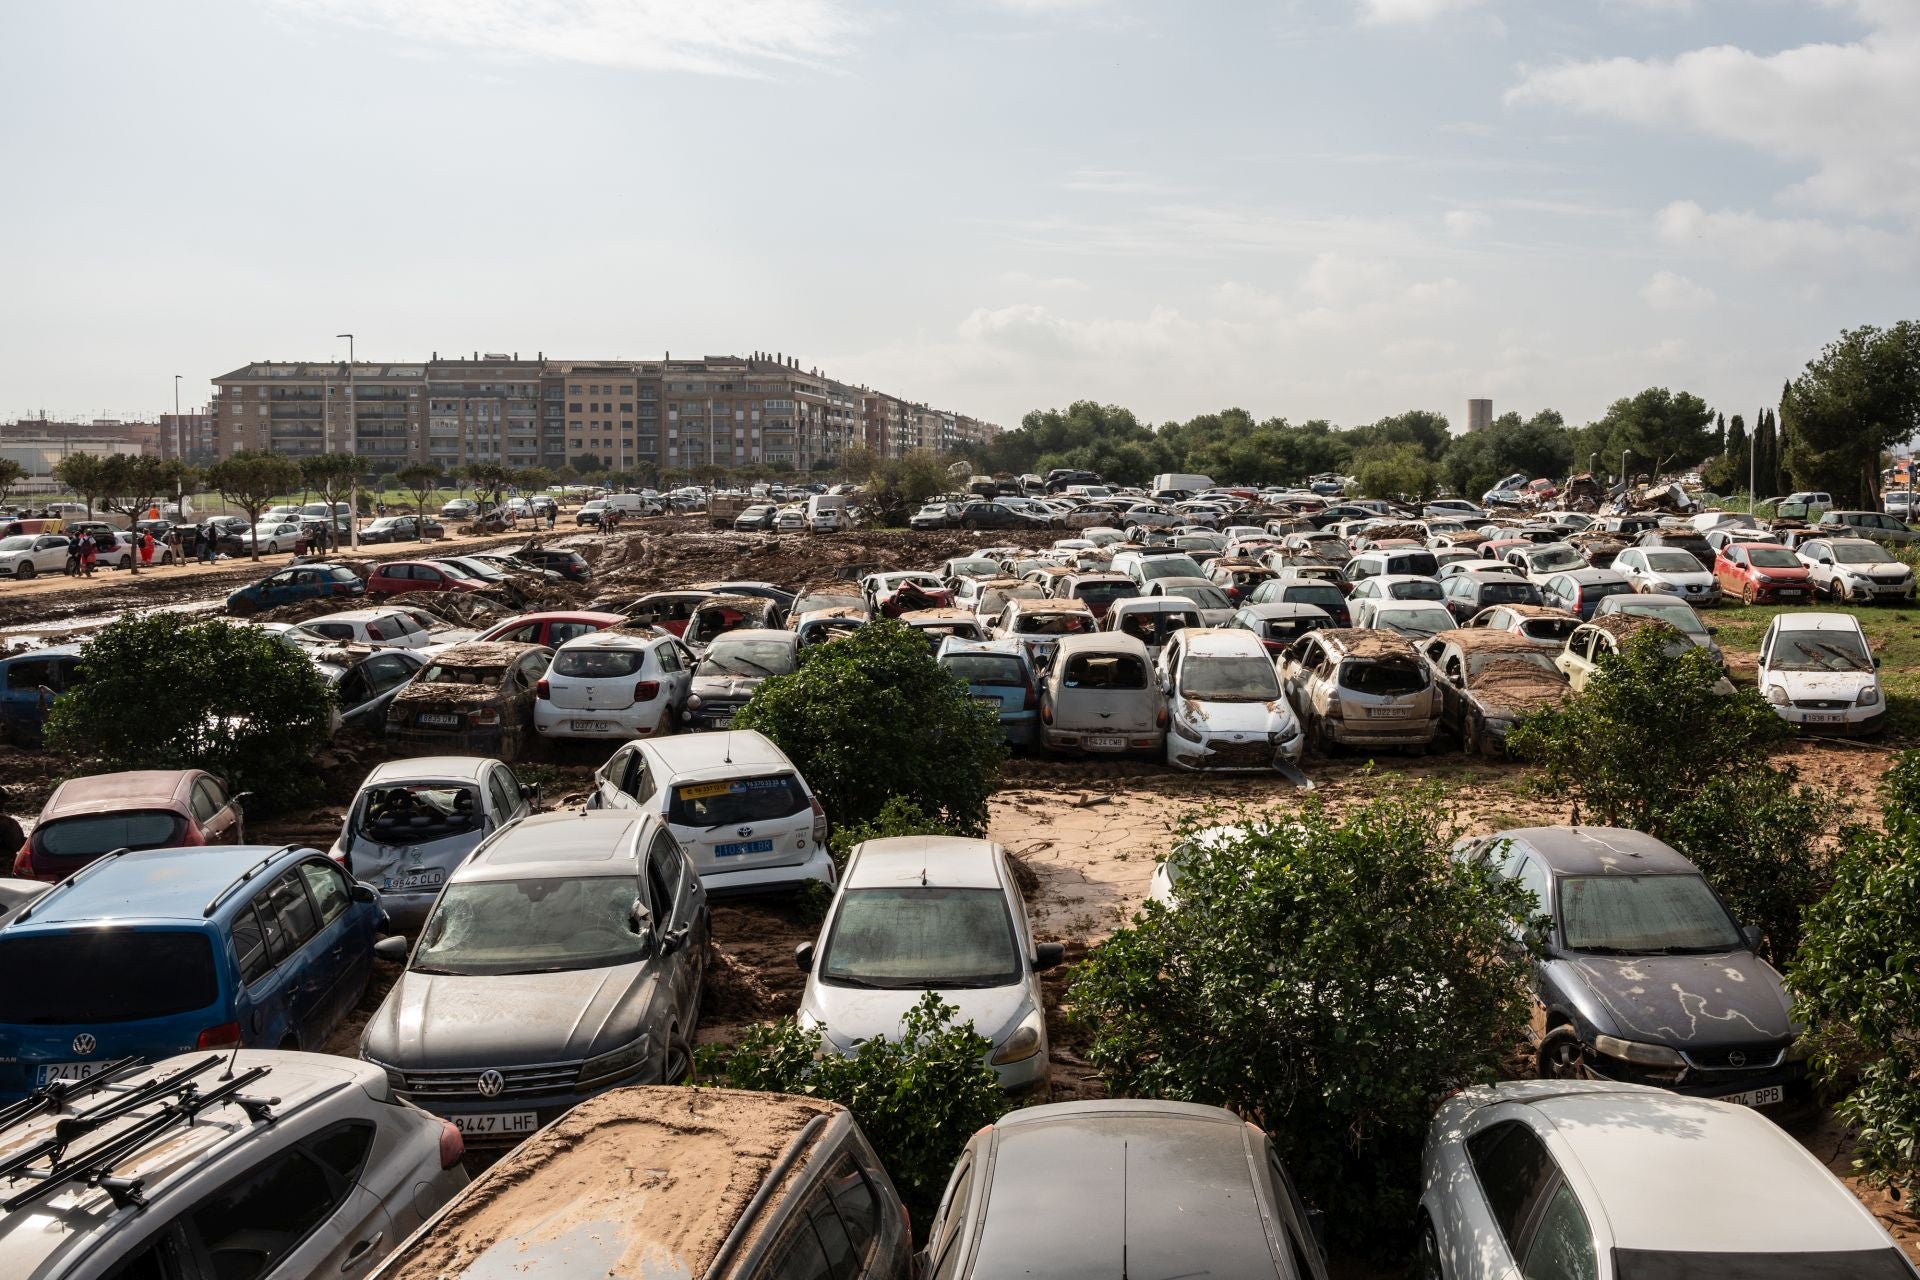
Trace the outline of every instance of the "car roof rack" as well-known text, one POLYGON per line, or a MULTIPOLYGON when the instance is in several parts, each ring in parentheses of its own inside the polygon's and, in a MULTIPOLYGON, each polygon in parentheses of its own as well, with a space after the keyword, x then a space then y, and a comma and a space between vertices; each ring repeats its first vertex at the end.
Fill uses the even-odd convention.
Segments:
POLYGON ((59 1111, 69 1103, 90 1095, 143 1066, 143 1060, 136 1055, 103 1063, 100 1070, 81 1080, 55 1081, 39 1087, 23 1098, 0 1109, 0 1133, 48 1112, 59 1111))
POLYGON ((106 1190, 116 1208, 145 1207, 143 1179, 112 1177, 112 1170, 177 1127, 192 1124, 201 1113, 226 1104, 239 1105, 251 1123, 272 1123, 278 1099, 243 1096, 243 1089, 272 1071, 264 1064, 234 1075, 230 1070, 218 1078, 219 1084, 203 1093, 194 1078, 220 1064, 225 1055, 215 1054, 160 1079, 136 1088, 83 1113, 60 1120, 51 1136, 0 1163, 0 1180, 32 1180, 32 1185, 0 1202, 0 1209, 10 1213, 54 1194, 72 1182, 106 1190), (171 1098, 152 1115, 71 1157, 66 1154, 73 1143, 112 1121, 171 1094, 171 1098), (43 1170, 31 1167, 40 1158, 48 1162, 43 1170))
POLYGON ((273 860, 300 847, 293 844, 287 844, 274 850, 244 871, 216 895, 203 910, 203 918, 210 918, 221 904, 263 871, 273 860))
POLYGON ((15 921, 28 919, 59 891, 70 887, 111 860, 132 851, 129 847, 120 847, 104 853, 77 870, 32 901, 14 917, 15 921))

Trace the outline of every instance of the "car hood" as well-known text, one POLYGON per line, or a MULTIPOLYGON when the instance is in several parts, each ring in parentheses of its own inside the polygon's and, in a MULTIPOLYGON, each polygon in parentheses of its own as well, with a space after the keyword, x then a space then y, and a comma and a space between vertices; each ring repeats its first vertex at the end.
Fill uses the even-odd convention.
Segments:
POLYGON ((1769 672, 1769 680, 1780 684, 1790 697, 1804 699, 1842 699, 1850 701, 1856 698, 1862 689, 1878 685, 1877 673, 1870 671, 1808 671, 1775 669, 1769 672))
POLYGON ((766 677, 722 675, 696 677, 691 683, 691 692, 705 701, 743 701, 749 700, 766 677))
POLYGON ((1756 955, 1745 951, 1705 955, 1665 956, 1575 956, 1549 962, 1588 990, 1615 1025, 1611 1033, 1631 1040, 1656 1042, 1687 1048, 1783 1039, 1794 1033, 1789 1002, 1778 974, 1756 955))
POLYGON ((1211 701, 1182 697, 1179 704, 1182 717, 1186 722, 1209 734, 1250 734, 1263 735, 1281 730, 1294 718, 1285 700, 1239 702, 1211 701))
POLYGON ((404 972, 366 1028, 362 1047, 369 1058, 404 1069, 443 1069, 576 1061, 619 1046, 637 1037, 655 978, 645 962, 611 967, 539 974, 467 976, 404 972))
MULTIPOLYGON (((898 1037, 904 1016, 927 994, 923 989, 873 990, 835 986, 810 979, 801 1009, 823 1022, 828 1035, 841 1049, 849 1049, 865 1039, 898 1037)), ((971 1023, 980 1035, 997 1044, 1006 1037, 1034 1005, 1028 984, 1023 980, 1011 986, 985 989, 941 989, 938 993, 943 1002, 956 1007, 955 1024, 971 1023)))

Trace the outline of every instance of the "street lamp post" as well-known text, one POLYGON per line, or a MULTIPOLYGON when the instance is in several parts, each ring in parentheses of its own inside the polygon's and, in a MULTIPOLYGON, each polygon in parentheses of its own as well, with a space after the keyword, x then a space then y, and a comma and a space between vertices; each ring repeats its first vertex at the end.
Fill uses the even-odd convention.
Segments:
MULTIPOLYGON (((346 452, 351 455, 357 452, 357 412, 354 394, 356 387, 356 369, 354 355, 354 335, 350 333, 336 334, 337 338, 345 338, 349 343, 348 417, 349 431, 349 446, 346 452)), ((350 482, 349 537, 351 548, 357 551, 359 547, 358 526, 358 472, 356 471, 350 482)), ((329 512, 329 524, 332 517, 329 512)))

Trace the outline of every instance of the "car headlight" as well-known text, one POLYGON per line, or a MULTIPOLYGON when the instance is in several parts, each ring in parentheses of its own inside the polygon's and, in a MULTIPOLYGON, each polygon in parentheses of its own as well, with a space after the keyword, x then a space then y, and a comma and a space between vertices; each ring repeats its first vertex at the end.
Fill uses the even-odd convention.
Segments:
POLYGON ((687 699, 685 704, 688 710, 698 710, 703 704, 703 700, 698 694, 690 694, 687 699))
POLYGON ((1276 745, 1290 741, 1300 735, 1300 728, 1297 720, 1290 720, 1279 730, 1269 734, 1269 742, 1276 745))
POLYGON ((1769 703, 1776 706, 1786 706, 1790 704, 1790 699, 1782 686, 1776 685, 1769 685, 1766 691, 1766 697, 1769 703))
POLYGON ((1666 1046, 1625 1040, 1605 1035, 1597 1035, 1594 1041, 1594 1048, 1604 1056, 1637 1065, 1657 1067, 1682 1067, 1686 1063, 1678 1052, 1666 1046))
POLYGON ((404 1075, 394 1067, 376 1060, 362 1051, 359 1056, 364 1061, 379 1068, 384 1072, 390 1090, 398 1092, 404 1092, 408 1089, 404 1075))
POLYGON ((1870 685, 1862 689, 1856 700, 1856 705, 1864 707, 1877 705, 1881 700, 1880 692, 1877 687, 1870 685))
POLYGON ((644 1064, 650 1056, 650 1037, 643 1032, 637 1039, 615 1050, 589 1059, 582 1064, 577 1077, 576 1086, 584 1088, 629 1074, 644 1064))
POLYGON ((1030 1012, 1013 1032, 995 1049, 990 1058, 991 1065, 1006 1065, 1026 1060, 1036 1054, 1040 1049, 1044 1031, 1042 1013, 1037 1009, 1030 1012))

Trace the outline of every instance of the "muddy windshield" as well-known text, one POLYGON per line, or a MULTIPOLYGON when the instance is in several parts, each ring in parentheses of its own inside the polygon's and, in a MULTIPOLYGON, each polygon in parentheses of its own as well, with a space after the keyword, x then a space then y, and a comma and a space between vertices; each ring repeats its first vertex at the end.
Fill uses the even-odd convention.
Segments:
POLYGON ((1503 668, 1518 667, 1533 667, 1558 679, 1562 676, 1551 656, 1544 649, 1537 652, 1503 650, 1494 652, 1470 654, 1468 658, 1469 677, 1478 677, 1496 665, 1503 668))
POLYGON ((1692 607, 1680 600, 1661 600, 1655 597, 1636 596, 1617 605, 1614 612, 1651 617, 1664 621, 1676 629, 1691 635, 1707 635, 1707 628, 1692 607))
POLYGON ((1769 569, 1797 569, 1803 567, 1797 557, 1790 551, 1780 548, 1763 548, 1758 547, 1748 550, 1748 558, 1753 567, 1769 569))
POLYGON ((1566 548, 1556 548, 1527 557, 1533 573, 1543 573, 1561 569, 1584 566, 1585 562, 1578 553, 1566 548))
POLYGON ((1250 656, 1189 656, 1181 666, 1181 691, 1185 696, 1202 701, 1235 702, 1271 701, 1281 697, 1275 667, 1269 658, 1250 656))
POLYGON ((1444 598, 1442 588, 1437 581, 1420 579, 1416 580, 1396 582, 1389 585, 1387 593, 1390 598, 1403 601, 1440 601, 1444 598))
POLYGON ((1859 635, 1844 631, 1803 631, 1785 630, 1776 637, 1771 664, 1774 669, 1810 671, 1873 671, 1873 661, 1859 635))
POLYGON ((1833 548, 1833 555, 1836 562, 1851 564, 1875 564, 1894 563, 1894 558, 1886 550, 1876 544, 1834 543, 1833 548))
POLYGON ((1410 637, 1425 638, 1454 628, 1456 624, 1448 611, 1443 608, 1421 608, 1385 610, 1378 611, 1375 622, 1376 627, 1410 637))
POLYGON ((59 858, 96 856, 118 848, 137 849, 164 847, 175 843, 183 832, 184 824, 179 814, 163 810, 81 815, 46 822, 35 828, 31 840, 34 854, 59 858))
POLYGON ((639 896, 638 883, 631 875, 558 879, 456 882, 445 888, 424 928, 411 965, 411 971, 428 974, 487 975, 522 974, 609 967, 645 959, 642 937, 633 928, 632 913, 639 896))
POLYGON ((844 608, 864 611, 866 607, 864 599, 856 593, 816 592, 801 595, 796 601, 790 613, 795 617, 801 617, 808 613, 829 609, 844 608))
POLYGON ((1330 611, 1335 607, 1344 608, 1346 599, 1336 586, 1312 584, 1286 586, 1279 596, 1282 602, 1314 605, 1330 611))
POLYGON ((1572 876, 1559 879, 1557 914, 1566 946, 1573 950, 1619 954, 1722 952, 1740 948, 1744 944, 1733 922, 1704 879, 1697 875, 1610 875, 1602 876, 1572 876))
POLYGON ((1358 693, 1380 696, 1405 696, 1418 693, 1428 687, 1428 678, 1424 668, 1410 658, 1384 661, 1349 660, 1341 664, 1338 676, 1339 687, 1358 693))
POLYGON ((1084 582, 1075 584, 1072 595, 1092 605, 1109 605, 1117 600, 1138 597, 1141 590, 1130 580, 1118 582, 1084 582))
POLYGON ((26 535, 17 535, 0 539, 0 552, 17 552, 31 550, 37 540, 36 536, 26 535))
POLYGON ((1149 687, 1147 666, 1141 659, 1131 654, 1101 654, 1077 654, 1069 659, 1062 674, 1062 688, 1081 690, 1143 690, 1149 687))
POLYGON ((417 680, 422 684, 442 684, 475 686, 497 688, 504 683, 506 672, 504 667, 453 666, 436 663, 427 667, 417 680))
POLYGON ((1650 551, 1645 554, 1645 564, 1650 571, 1664 573, 1696 573, 1701 571, 1701 566, 1694 556, 1684 551, 1650 551))
POLYGON ((820 965, 820 977, 829 984, 887 989, 989 988, 1012 985, 1022 979, 1023 968, 1006 899, 1000 890, 911 886, 844 890, 820 965))
POLYGON ((1123 633, 1137 638, 1150 647, 1162 646, 1175 632, 1188 627, 1197 627, 1201 624, 1196 613, 1131 613, 1122 618, 1118 629, 1123 633))
POLYGON ((1168 590, 1165 594, 1178 596, 1188 599, 1201 609, 1232 609, 1232 603, 1219 588, 1208 585, 1184 585, 1168 590))
POLYGON ((372 842, 389 845, 414 844, 474 832, 481 824, 481 806, 477 787, 459 784, 424 782, 372 788, 366 793, 359 812, 358 832, 372 842))
POLYGON ((1152 556, 1141 563, 1139 569, 1140 578, 1143 582, 1172 577, 1201 577, 1202 572, 1198 563, 1187 555, 1152 556))
POLYGON ((776 640, 731 641, 723 637, 714 642, 696 668, 696 676, 739 676, 762 677, 791 673, 796 668, 796 656, 792 645, 776 640))
POLYGON ((972 686, 1022 687, 1027 683, 1024 664, 1014 655, 983 653, 955 653, 940 659, 940 665, 972 686))

